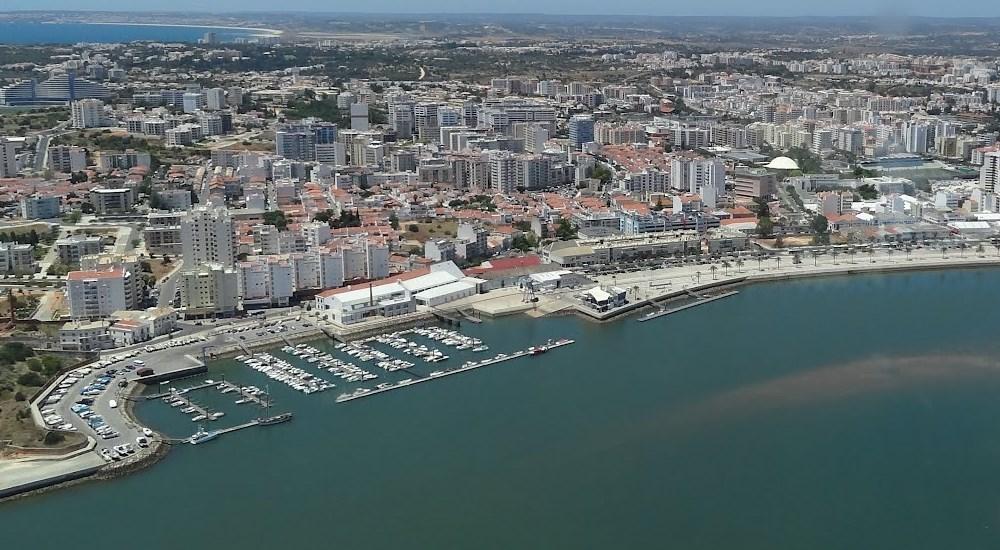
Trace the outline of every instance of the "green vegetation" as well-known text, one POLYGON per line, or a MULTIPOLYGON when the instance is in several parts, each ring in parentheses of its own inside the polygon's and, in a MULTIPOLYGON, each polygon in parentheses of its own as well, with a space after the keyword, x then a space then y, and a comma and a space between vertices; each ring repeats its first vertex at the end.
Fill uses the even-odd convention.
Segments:
POLYGON ((28 358, 34 356, 34 351, 28 346, 20 342, 9 342, 0 347, 0 365, 11 365, 18 362, 23 361, 28 358))
POLYGON ((878 198, 879 194, 877 190, 874 185, 869 184, 865 184, 858 187, 857 191, 861 198, 865 200, 872 200, 878 198))
POLYGON ((5 233, 0 232, 0 242, 13 242, 19 244, 25 244, 38 245, 41 240, 37 230, 33 229, 29 232, 25 233, 16 233, 12 231, 5 233))
POLYGON ((613 178, 614 174, 610 168, 603 164, 597 164, 591 171, 590 177, 601 180, 602 184, 607 184, 611 182, 613 178))
POLYGON ((338 126, 349 125, 350 120, 346 113, 338 108, 335 97, 325 97, 321 99, 289 102, 288 108, 284 112, 285 120, 292 120, 313 117, 318 118, 327 122, 338 124, 338 126))
POLYGON ((557 224, 556 233, 556 237, 561 240, 569 240, 577 238, 578 231, 576 227, 571 223, 569 219, 561 218, 557 224))
POLYGON ((312 220, 316 221, 327 222, 331 228, 337 229, 347 227, 360 227, 361 223, 360 216, 357 211, 353 211, 345 210, 341 211, 340 215, 335 217, 333 210, 326 210, 315 215, 312 220))
POLYGON ((448 203, 450 207, 458 209, 462 208, 469 209, 475 209, 485 211, 495 211, 496 207, 491 196, 485 195, 476 195, 467 200, 457 199, 453 200, 448 203))
POLYGON ((397 215, 394 210, 389 217, 390 226, 395 230, 399 230, 400 225, 399 220, 397 215))
POLYGON ((799 209, 804 209, 804 203, 793 185, 786 186, 786 190, 793 202, 795 202, 799 209))
POLYGON ((755 201, 756 213, 758 220, 756 231, 760 237, 767 237, 773 234, 774 225, 770 213, 770 209, 766 199, 762 198, 756 198, 755 201))
POLYGON ((821 161, 820 157, 816 155, 807 149, 799 147, 793 147, 786 152, 786 156, 795 160, 803 174, 822 173, 821 161))
POLYGON ((829 244, 830 240, 830 236, 828 232, 828 219, 822 214, 815 215, 810 224, 811 228, 814 233, 814 244, 829 244))
POLYGON ((264 214, 264 224, 275 226, 278 230, 282 230, 286 229, 288 222, 285 215, 282 211, 278 210, 279 211, 269 211, 264 214))
POLYGON ((525 252, 533 250, 538 246, 539 241, 536 235, 532 232, 529 231, 515 237, 512 242, 512 248, 525 252))
POLYGON ((63 107, 54 108, 39 108, 27 110, 9 110, 0 111, 0 135, 11 135, 24 136, 30 131, 37 131, 51 128, 64 121, 69 119, 69 110, 63 107))

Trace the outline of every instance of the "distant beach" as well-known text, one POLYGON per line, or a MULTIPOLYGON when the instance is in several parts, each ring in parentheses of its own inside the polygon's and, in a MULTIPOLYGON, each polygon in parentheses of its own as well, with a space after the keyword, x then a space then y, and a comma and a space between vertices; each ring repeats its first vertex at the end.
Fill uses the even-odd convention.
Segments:
MULTIPOLYGON (((235 31, 252 31, 259 34, 257 35, 279 36, 283 34, 283 30, 265 28, 247 27, 208 25, 177 24, 167 23, 143 23, 121 22, 88 22, 84 21, 78 23, 89 25, 135 26, 162 27, 196 28, 197 29, 213 29, 235 31)), ((60 24, 60 22, 44 22, 47 24, 60 24)))

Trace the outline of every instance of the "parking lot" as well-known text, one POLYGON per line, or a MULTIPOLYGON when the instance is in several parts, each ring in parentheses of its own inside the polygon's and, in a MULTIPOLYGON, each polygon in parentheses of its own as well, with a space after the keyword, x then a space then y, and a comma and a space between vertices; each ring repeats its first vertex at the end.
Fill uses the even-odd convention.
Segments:
POLYGON ((140 454, 148 446, 155 433, 129 422, 121 409, 126 405, 123 391, 130 381, 153 370, 145 357, 158 364, 159 355, 170 349, 187 349, 186 353, 196 350, 196 345, 208 339, 203 335, 190 335, 152 345, 111 354, 92 364, 75 369, 59 379, 37 404, 43 423, 50 429, 62 431, 78 431, 98 440, 96 450, 107 462, 123 460, 140 454))

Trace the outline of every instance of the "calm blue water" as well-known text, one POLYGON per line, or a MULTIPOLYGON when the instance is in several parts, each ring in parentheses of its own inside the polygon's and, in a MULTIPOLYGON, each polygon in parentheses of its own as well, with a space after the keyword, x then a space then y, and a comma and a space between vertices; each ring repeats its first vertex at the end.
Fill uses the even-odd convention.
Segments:
MULTIPOLYGON (((291 423, 227 435, 204 445, 177 447, 163 462, 139 474, 108 482, 92 483, 0 505, 4 548, 118 548, 140 543, 145 549, 228 548, 640 548, 792 550, 891 549, 994 549, 1000 547, 1000 344, 997 337, 1000 269, 804 280, 747 287, 738 295, 645 324, 629 319, 601 326, 572 317, 544 319, 506 318, 462 329, 489 342, 492 353, 522 348, 549 338, 573 337, 578 343, 537 358, 524 358, 342 405, 333 401, 342 388, 308 397, 271 382, 278 408, 297 414, 291 423)), ((140 406, 139 416, 168 434, 183 436, 195 430, 190 419, 158 401, 140 406)), ((230 360, 216 364, 208 376, 264 386, 264 377, 230 360)), ((205 389, 197 399, 228 414, 219 424, 236 424, 252 413, 205 389)))
POLYGON ((82 42, 120 43, 140 41, 195 42, 203 37, 206 32, 215 31, 219 41, 230 41, 238 37, 254 35, 254 31, 241 31, 232 29, 132 25, 100 25, 65 23, 48 23, 0 22, 0 44, 70 44, 82 42))

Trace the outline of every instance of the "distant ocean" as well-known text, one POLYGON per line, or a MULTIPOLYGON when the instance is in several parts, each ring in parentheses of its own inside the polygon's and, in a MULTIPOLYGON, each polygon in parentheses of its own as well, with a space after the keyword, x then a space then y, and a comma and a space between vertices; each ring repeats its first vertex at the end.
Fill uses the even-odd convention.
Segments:
POLYGON ((206 32, 214 31, 219 41, 232 41, 240 37, 251 37, 261 32, 249 29, 243 30, 228 28, 160 26, 156 25, 109 25, 76 23, 0 22, 0 44, 20 44, 24 45, 51 44, 70 44, 82 42, 122 43, 138 41, 195 42, 203 37, 206 32))

